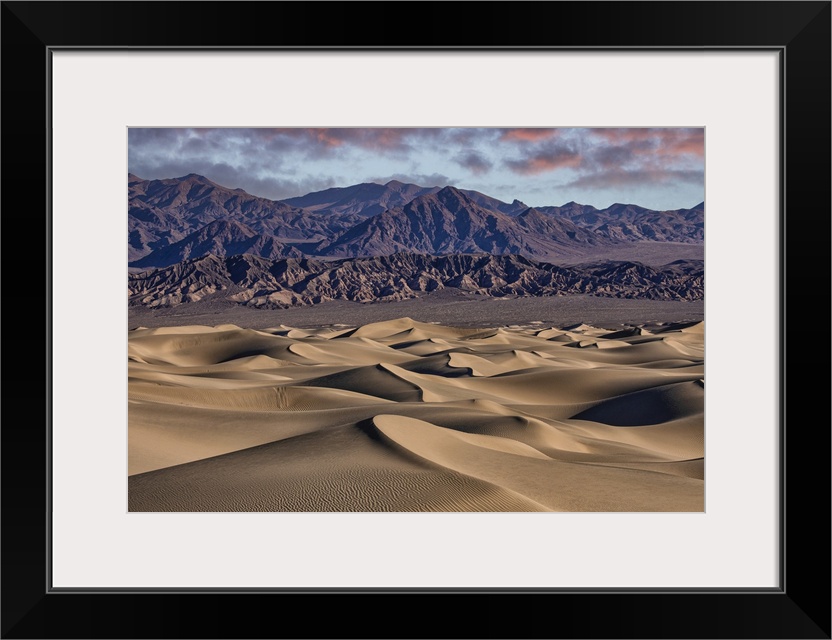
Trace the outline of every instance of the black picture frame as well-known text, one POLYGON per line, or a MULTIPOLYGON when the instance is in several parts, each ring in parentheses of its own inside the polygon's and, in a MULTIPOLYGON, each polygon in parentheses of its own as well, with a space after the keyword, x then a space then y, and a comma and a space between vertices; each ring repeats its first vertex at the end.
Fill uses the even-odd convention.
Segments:
POLYGON ((3 638, 370 637, 777 638, 830 638, 830 479, 829 378, 808 371, 827 354, 802 343, 803 319, 810 319, 824 346, 829 327, 830 197, 830 2, 510 2, 453 3, 135 2, 2 2, 2 262, 6 306, 2 446, 1 630, 3 638), (60 48, 119 49, 130 48, 278 48, 461 48, 469 50, 547 48, 777 50, 781 60, 781 329, 781 587, 769 590, 435 590, 181 591, 55 592, 49 585, 50 464, 49 447, 51 380, 50 206, 49 91, 51 52, 60 48), (405 11, 410 20, 388 20, 383 33, 370 18, 382 10, 391 19, 405 11), (319 613, 305 620, 301 606, 319 613))

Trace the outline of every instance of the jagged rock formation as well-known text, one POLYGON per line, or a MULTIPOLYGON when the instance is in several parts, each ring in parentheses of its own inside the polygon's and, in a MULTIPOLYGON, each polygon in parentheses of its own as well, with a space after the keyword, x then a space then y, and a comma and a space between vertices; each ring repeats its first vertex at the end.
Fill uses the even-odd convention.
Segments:
POLYGON ((575 294, 661 300, 702 300, 704 291, 704 269, 702 261, 682 260, 657 268, 633 262, 606 262, 582 265, 567 268, 514 255, 457 255, 437 256, 404 253, 395 255, 330 261, 292 258, 275 261, 252 255, 240 255, 222 258, 212 255, 182 262, 166 268, 127 276, 130 305, 169 306, 216 297, 255 307, 271 308, 313 304, 336 299, 366 302, 412 298, 438 289, 451 288, 480 296, 551 296, 575 294))

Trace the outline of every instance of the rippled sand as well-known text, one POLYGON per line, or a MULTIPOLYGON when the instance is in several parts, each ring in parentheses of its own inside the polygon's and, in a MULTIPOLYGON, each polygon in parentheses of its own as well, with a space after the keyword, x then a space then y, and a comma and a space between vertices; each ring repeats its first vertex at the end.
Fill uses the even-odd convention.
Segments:
POLYGON ((243 329, 233 325, 137 329, 129 332, 129 510, 138 511, 702 511, 704 506, 704 324, 608 330, 582 325, 574 327, 454 328, 404 318, 356 327, 243 329))

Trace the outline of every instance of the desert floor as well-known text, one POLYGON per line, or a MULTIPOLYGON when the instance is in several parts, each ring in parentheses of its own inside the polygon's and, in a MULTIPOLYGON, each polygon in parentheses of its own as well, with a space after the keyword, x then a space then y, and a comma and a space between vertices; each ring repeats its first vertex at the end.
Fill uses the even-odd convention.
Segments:
POLYGON ((585 325, 556 327, 542 322, 488 327, 450 326, 401 318, 364 324, 250 329, 231 324, 139 327, 128 331, 129 409, 129 511, 513 511, 702 511, 704 507, 704 326, 703 322, 649 323, 615 329, 585 325))
POLYGON ((128 307, 128 328, 232 324, 245 328, 264 329, 281 325, 312 328, 341 323, 356 326, 408 317, 422 322, 464 327, 531 326, 535 323, 561 327, 587 322, 595 326, 616 329, 624 325, 651 325, 662 323, 704 320, 704 301, 667 301, 576 295, 557 297, 490 297, 467 294, 451 288, 433 292, 414 299, 366 304, 341 300, 334 300, 312 305, 268 310, 254 309, 225 300, 207 300, 165 308, 128 307))

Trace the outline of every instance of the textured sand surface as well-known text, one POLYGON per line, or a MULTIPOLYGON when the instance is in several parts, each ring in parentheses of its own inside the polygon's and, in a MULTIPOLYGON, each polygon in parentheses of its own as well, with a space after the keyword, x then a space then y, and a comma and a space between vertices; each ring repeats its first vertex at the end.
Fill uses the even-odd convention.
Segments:
POLYGON ((700 511, 704 508, 704 330, 703 323, 624 328, 615 331, 584 325, 561 328, 543 325, 493 328, 456 328, 403 318, 355 327, 244 329, 233 325, 142 328, 129 331, 129 507, 130 511, 700 511))

